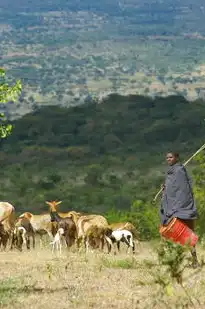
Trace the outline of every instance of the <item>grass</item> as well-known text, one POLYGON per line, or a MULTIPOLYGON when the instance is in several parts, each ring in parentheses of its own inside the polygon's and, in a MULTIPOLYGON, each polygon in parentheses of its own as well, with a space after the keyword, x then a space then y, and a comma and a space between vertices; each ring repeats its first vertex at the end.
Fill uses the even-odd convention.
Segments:
MULTIPOLYGON (((42 249, 38 248, 29 252, 25 250, 21 253, 16 251, 0 252, 0 308, 13 309, 48 309, 55 309, 56 307, 60 309, 88 309, 92 308, 105 309, 115 308, 123 309, 127 308, 134 309, 141 309, 188 308, 198 308, 205 308, 205 302, 204 290, 205 280, 205 272, 204 268, 195 270, 186 268, 184 275, 184 285, 189 296, 189 299, 183 290, 176 282, 172 286, 168 286, 166 291, 162 291, 155 277, 158 270, 157 257, 155 251, 150 243, 142 243, 139 252, 132 256, 132 254, 128 255, 123 252, 115 256, 101 253, 96 251, 87 253, 78 253, 73 250, 68 253, 65 248, 61 257, 51 254, 51 248, 46 247, 42 249)), ((200 257, 204 254, 204 249, 200 247, 200 257)))
POLYGON ((12 277, 11 278, 1 279, 0 282, 0 306, 4 305, 8 305, 13 302, 14 302, 17 296, 18 296, 17 293, 18 293, 20 288, 21 288, 21 282, 18 278, 12 277))
POLYGON ((103 257, 101 261, 103 265, 104 266, 108 268, 114 268, 131 269, 136 269, 139 265, 136 259, 134 258, 126 258, 120 259, 103 257))

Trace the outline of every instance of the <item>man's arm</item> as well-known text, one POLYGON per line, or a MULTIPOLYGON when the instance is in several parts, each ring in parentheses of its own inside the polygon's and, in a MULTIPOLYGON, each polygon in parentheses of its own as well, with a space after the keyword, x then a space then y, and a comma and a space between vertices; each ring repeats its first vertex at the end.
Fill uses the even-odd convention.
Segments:
POLYGON ((192 197, 192 191, 186 171, 183 166, 182 166, 178 168, 175 175, 176 178, 175 183, 175 187, 176 191, 175 200, 173 207, 173 209, 177 209, 184 208, 189 205, 190 201, 190 197, 192 197))

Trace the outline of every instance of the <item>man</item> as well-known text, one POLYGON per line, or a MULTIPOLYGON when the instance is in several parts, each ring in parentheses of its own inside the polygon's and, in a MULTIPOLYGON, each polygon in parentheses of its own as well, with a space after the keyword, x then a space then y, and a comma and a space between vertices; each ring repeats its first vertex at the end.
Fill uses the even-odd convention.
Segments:
MULTIPOLYGON (((190 179, 184 166, 180 163, 179 158, 179 154, 174 152, 169 152, 166 156, 167 162, 170 167, 167 172, 166 178, 163 187, 163 192, 161 208, 160 210, 161 222, 162 225, 166 225, 174 218, 178 218, 186 224, 190 229, 194 231, 195 220, 198 218, 198 214, 195 203, 192 188, 190 179)), ((197 258, 196 251, 195 247, 193 247, 191 252, 193 259, 193 267, 199 266, 197 258)))

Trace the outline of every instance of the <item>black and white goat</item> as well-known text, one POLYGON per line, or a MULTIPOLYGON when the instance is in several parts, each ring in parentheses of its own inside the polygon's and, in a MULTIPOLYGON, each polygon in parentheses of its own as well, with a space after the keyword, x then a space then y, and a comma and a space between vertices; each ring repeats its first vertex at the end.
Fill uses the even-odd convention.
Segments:
POLYGON ((127 230, 114 230, 111 235, 110 237, 109 235, 110 240, 111 240, 110 244, 110 248, 109 252, 111 251, 112 247, 113 244, 116 243, 118 250, 119 253, 120 249, 120 242, 124 242, 128 247, 127 249, 127 253, 128 253, 131 246, 133 254, 135 253, 135 245, 133 240, 133 236, 131 232, 127 230))

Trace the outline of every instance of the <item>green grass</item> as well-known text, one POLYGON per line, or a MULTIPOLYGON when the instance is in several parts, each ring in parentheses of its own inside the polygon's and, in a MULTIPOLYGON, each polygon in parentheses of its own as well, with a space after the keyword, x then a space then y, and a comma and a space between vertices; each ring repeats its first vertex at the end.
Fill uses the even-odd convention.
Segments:
POLYGON ((20 279, 18 278, 13 277, 9 278, 0 280, 0 305, 8 305, 12 304, 13 301, 17 301, 17 299, 19 296, 19 291, 20 291, 22 287, 22 283, 20 279))
POLYGON ((139 264, 135 258, 134 257, 130 257, 121 259, 117 259, 112 257, 108 258, 104 257, 102 259, 102 263, 104 267, 109 268, 115 268, 130 269, 134 269, 138 268, 139 264))

